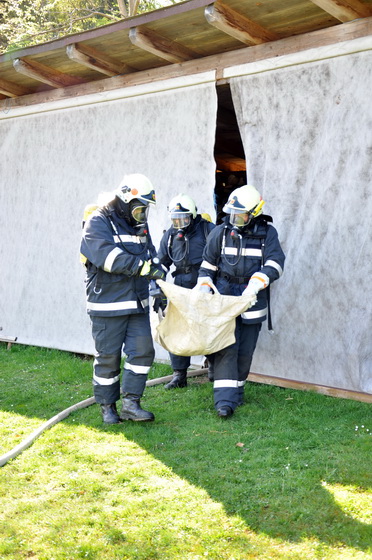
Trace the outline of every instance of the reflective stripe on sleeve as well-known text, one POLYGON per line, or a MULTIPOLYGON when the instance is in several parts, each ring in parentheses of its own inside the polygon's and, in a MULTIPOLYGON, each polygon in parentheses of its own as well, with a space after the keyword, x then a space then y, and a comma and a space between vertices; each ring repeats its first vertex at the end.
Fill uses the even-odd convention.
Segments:
POLYGON ((142 300, 141 301, 142 308, 143 306, 144 308, 148 306, 149 306, 149 298, 146 299, 142 300))
POLYGON ((124 367, 124 369, 129 370, 136 374, 138 374, 147 375, 151 367, 152 366, 148 366, 134 365, 127 362, 125 362, 124 367))
POLYGON ((101 303, 87 301, 87 310, 98 311, 116 311, 123 310, 138 309, 137 301, 123 301, 119 302, 101 303))
POLYGON ((107 272, 111 272, 113 263, 118 255, 123 253, 123 252, 120 248, 116 247, 108 254, 104 263, 103 269, 107 272))
POLYGON ((213 271, 217 271, 218 269, 218 267, 211 264, 208 261, 204 260, 203 260, 201 264, 200 268, 204 268, 213 271))
POLYGON ((104 386, 112 385, 120 380, 120 375, 116 376, 112 378, 107 378, 99 377, 94 374, 93 377, 94 382, 95 382, 99 385, 106 385, 104 386))
POLYGON ((264 317, 267 313, 267 307, 264 307, 266 308, 260 310, 254 311, 247 311, 241 314, 241 317, 244 319, 255 319, 264 317))
POLYGON ((283 271, 282 267, 275 261, 271 260, 267 260, 264 264, 264 266, 268 266, 272 267, 278 271, 280 277, 282 275, 283 271))

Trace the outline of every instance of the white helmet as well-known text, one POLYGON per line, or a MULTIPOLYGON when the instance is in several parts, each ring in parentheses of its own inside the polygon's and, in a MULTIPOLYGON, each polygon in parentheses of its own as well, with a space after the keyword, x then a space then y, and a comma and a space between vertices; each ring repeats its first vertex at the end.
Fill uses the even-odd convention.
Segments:
POLYGON ((262 214, 262 208, 265 203, 259 193, 253 185, 244 185, 232 191, 227 202, 223 208, 223 212, 230 215, 230 223, 237 227, 243 227, 249 224, 252 218, 255 218, 261 214, 262 214))
POLYGON ((197 215, 197 208, 193 199, 184 193, 180 193, 171 200, 168 206, 168 209, 173 225, 176 229, 180 229, 188 227, 191 223, 191 219, 195 219, 197 215))
POLYGON ((119 199, 125 203, 128 203, 135 199, 142 201, 145 205, 152 204, 156 204, 155 191, 151 182, 144 174, 129 174, 124 176, 118 188, 116 189, 115 194, 119 199))

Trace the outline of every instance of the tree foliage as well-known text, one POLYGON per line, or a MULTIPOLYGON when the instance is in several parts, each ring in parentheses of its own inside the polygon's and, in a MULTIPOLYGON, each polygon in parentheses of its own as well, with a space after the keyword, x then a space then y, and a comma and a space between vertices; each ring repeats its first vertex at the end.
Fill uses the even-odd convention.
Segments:
POLYGON ((0 0, 0 53, 52 40, 67 35, 83 31, 111 23, 130 16, 150 11, 176 3, 180 0, 0 0))

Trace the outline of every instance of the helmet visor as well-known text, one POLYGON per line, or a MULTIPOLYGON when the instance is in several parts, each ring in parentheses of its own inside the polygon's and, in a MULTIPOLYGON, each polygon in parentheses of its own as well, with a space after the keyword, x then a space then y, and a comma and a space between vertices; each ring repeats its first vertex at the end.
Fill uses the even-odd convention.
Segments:
POLYGON ((189 226, 191 222, 191 213, 185 212, 172 212, 171 214, 171 218, 173 225, 174 229, 181 229, 185 228, 189 226))
POLYGON ((230 216, 229 220, 231 225, 235 227, 241 228, 247 225, 248 225, 251 220, 252 217, 250 213, 246 212, 241 212, 233 210, 231 210, 230 216))
POLYGON ((141 204, 135 204, 131 210, 131 214, 135 222, 142 224, 147 222, 148 214, 149 210, 149 206, 148 206, 141 204))

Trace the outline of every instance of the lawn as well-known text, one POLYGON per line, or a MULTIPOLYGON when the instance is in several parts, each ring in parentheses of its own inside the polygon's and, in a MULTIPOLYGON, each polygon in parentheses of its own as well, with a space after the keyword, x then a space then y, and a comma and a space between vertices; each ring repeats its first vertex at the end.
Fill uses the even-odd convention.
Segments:
MULTIPOLYGON (((212 384, 203 376, 191 379, 186 389, 166 391, 162 384, 146 388, 142 406, 155 413, 155 423, 141 424, 127 422, 119 425, 103 426, 97 404, 78 410, 45 432, 27 449, 0 469, 0 560, 73 560, 83 558, 98 560, 176 560, 320 559, 327 560, 372 559, 372 476, 371 472, 372 424, 370 404, 253 383, 247 383, 245 404, 228 421, 217 417, 212 404, 212 384)), ((11 450, 48 419, 74 404, 92 396, 91 379, 92 359, 54 350, 14 345, 8 351, 5 344, 0 344, 0 456, 11 450)), ((155 364, 149 377, 154 378, 171 374, 170 366, 155 364)))

